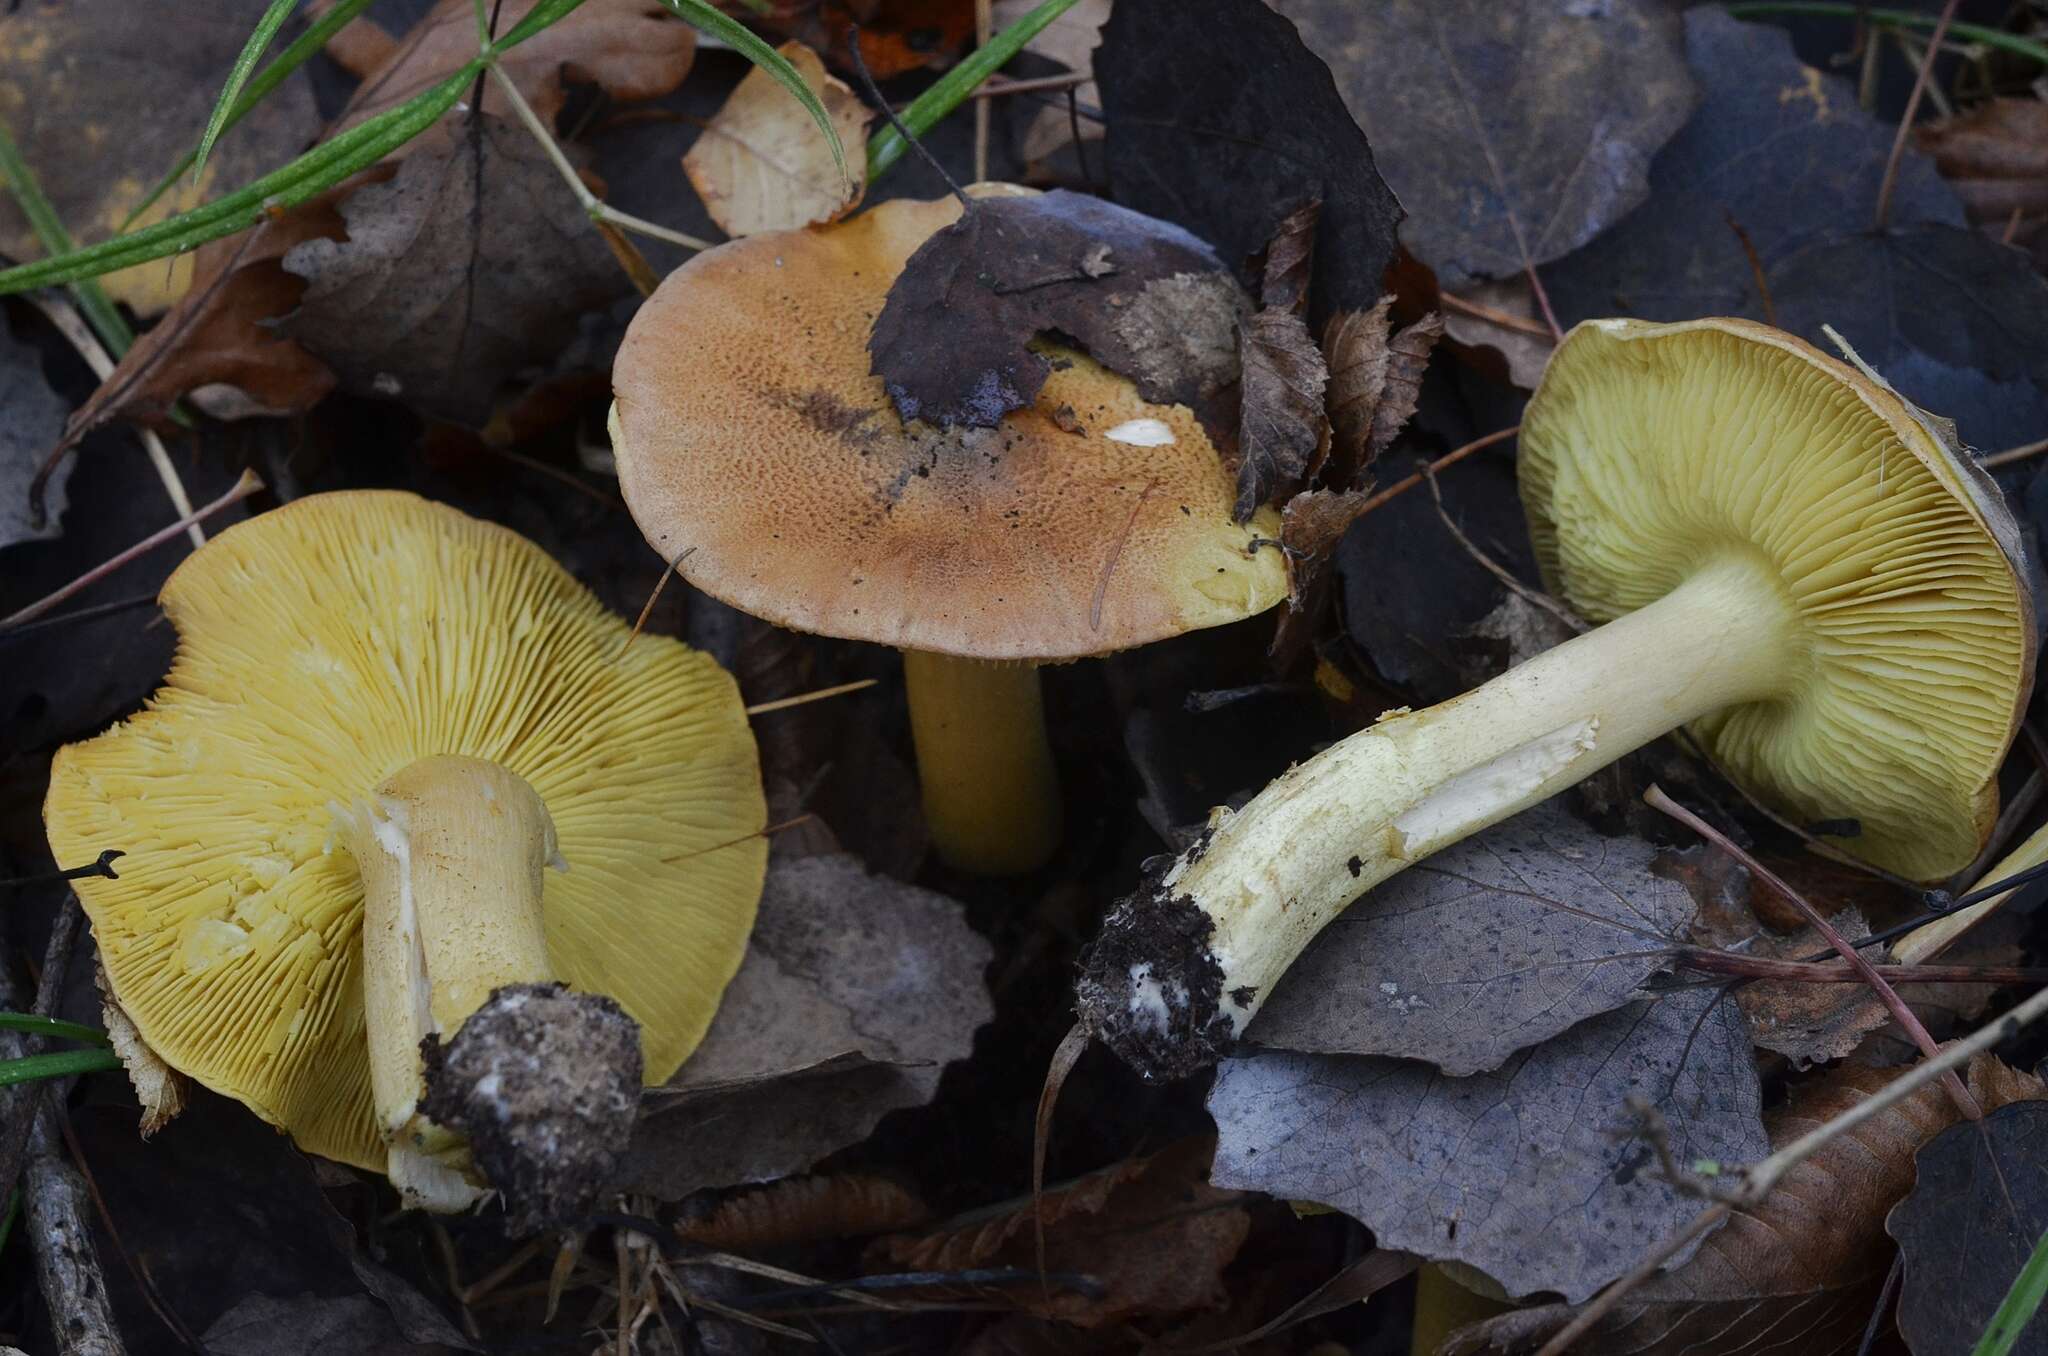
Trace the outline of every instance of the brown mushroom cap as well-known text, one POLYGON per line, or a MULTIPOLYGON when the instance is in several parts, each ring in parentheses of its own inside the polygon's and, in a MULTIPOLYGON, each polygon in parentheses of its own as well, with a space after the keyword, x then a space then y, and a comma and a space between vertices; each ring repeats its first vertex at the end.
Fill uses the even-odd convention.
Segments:
POLYGON ((1268 508, 1243 525, 1232 522, 1235 479, 1188 408, 1146 403, 1131 383, 1077 353, 1045 348, 1056 368, 1033 406, 1011 412, 995 429, 943 428, 900 420, 870 364, 867 335, 906 259, 932 234, 959 218, 958 201, 889 202, 838 226, 758 235, 702 253, 669 277, 637 313, 615 362, 613 436, 621 487, 646 538, 696 586, 749 613, 796 629, 934 652, 993 659, 1050 660, 1097 655, 1256 614, 1287 594, 1283 555, 1253 540, 1279 537, 1278 515, 1268 508), (1134 420, 1158 421, 1173 441, 1149 446, 1105 436, 1134 420))

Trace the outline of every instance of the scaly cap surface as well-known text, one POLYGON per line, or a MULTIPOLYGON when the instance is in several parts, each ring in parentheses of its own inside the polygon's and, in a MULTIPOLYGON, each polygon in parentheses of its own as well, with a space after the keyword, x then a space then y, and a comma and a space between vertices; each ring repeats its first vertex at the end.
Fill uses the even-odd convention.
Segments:
POLYGON ((870 366, 868 334, 909 254, 962 211, 950 197, 932 202, 892 201, 836 226, 752 236, 699 254, 669 277, 636 314, 614 366, 613 442, 623 494, 649 542, 696 586, 757 617, 805 631, 972 658, 1047 660, 1097 655, 1257 614, 1287 595, 1283 555, 1252 541, 1279 538, 1278 514, 1267 508, 1244 526, 1231 522, 1235 481, 1189 409, 1146 403, 1131 383, 1080 354, 1062 351, 1038 400, 987 430, 902 422, 870 366), (1153 420, 1171 432, 1171 443, 1145 446, 1104 436, 1133 420, 1153 420))

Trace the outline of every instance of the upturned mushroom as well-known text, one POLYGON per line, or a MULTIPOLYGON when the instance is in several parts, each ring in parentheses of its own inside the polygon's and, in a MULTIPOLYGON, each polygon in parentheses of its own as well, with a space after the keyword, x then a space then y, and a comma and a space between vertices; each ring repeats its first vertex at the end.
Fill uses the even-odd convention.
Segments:
POLYGON ((1257 614, 1287 594, 1282 554, 1257 543, 1280 535, 1274 511, 1233 522, 1234 477, 1189 408, 1147 402, 1132 383, 1077 352, 1041 345, 1055 368, 1034 401, 985 429, 903 421, 871 366, 868 335, 908 257, 963 210, 950 200, 892 201, 835 226, 757 235, 702 252, 669 277, 636 314, 615 362, 612 436, 622 491, 647 540, 695 586, 759 618, 798 630, 894 646, 903 651, 912 730, 933 844, 952 865, 991 874, 1037 867, 1057 845, 1062 813, 1034 664, 1096 656, 1257 614))
POLYGON ((1077 994, 1083 1022, 1148 1077, 1180 1077, 1211 1062, 1237 1037, 1302 947, 1354 899, 1391 874, 1572 784, 1632 750, 1681 726, 1752 797, 1858 858, 1917 880, 1939 879, 1968 865, 1985 841, 1997 811, 1996 775, 2029 689, 2037 640, 2016 530, 1994 485, 1891 387, 1778 331, 1745 321, 1716 319, 1674 324, 1595 320, 1578 326, 1557 351, 1521 425, 1520 484, 1536 554, 1549 590, 1600 627, 1424 712, 1395 711, 1281 776, 1238 812, 1217 811, 1201 840, 1116 907, 1084 961, 1077 994))
POLYGON ((626 647, 628 628, 541 550, 513 532, 404 493, 354 492, 311 496, 227 530, 178 568, 161 595, 180 642, 167 682, 141 714, 56 756, 44 816, 58 858, 113 844, 125 850, 119 878, 77 882, 117 998, 149 1046, 173 1067, 244 1103, 310 1151, 387 1174, 412 1202, 447 1211, 500 1188, 518 1220, 541 1223, 596 1188, 629 1123, 641 1081, 664 1082, 700 1040, 743 953, 765 874, 765 808, 755 746, 732 678, 706 657, 656 635, 626 647))

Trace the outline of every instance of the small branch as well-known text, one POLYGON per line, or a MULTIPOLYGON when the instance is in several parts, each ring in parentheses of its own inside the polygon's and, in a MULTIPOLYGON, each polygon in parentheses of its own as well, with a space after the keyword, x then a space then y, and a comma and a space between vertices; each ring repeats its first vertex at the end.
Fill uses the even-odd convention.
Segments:
POLYGON ((1949 1044, 1937 1054, 1746 1170, 1732 1199, 1715 1203, 1646 1257, 1641 1264, 1591 1302, 1571 1323, 1548 1340, 1535 1356, 1562 1356, 1635 1288, 1654 1275, 1670 1257, 1728 1217, 1737 1205, 1747 1209, 1760 1203, 1793 1168, 1831 1141, 1907 1098, 1935 1079, 1953 1079, 1954 1070, 2048 1014, 2048 988, 2044 988, 2004 1015, 1963 1039, 1949 1044))
MULTIPOLYGON (((496 81, 519 120, 536 140, 571 189, 584 211, 593 221, 697 251, 713 248, 712 243, 645 220, 611 207, 592 193, 542 120, 499 64, 493 62, 488 73, 496 81)), ((622 262, 631 277, 634 271, 622 262)))
POLYGON ((252 472, 247 470, 229 491, 200 509, 187 511, 186 515, 33 603, 0 620, 0 632, 31 620, 198 523, 262 490, 263 482, 252 472))
POLYGON ((1448 291, 1440 291, 1437 298, 1444 309, 1459 312, 1509 330, 1556 343, 1556 337, 1551 327, 1543 323, 1513 314, 1469 299, 1448 291))
POLYGON ((1588 624, 1554 598, 1525 584, 1478 547, 1450 516, 1443 501, 1433 465, 1424 469, 1442 525, 1474 561, 1501 582, 1507 589, 1548 613, 1576 634, 1583 634, 1589 630, 1588 624))
MULTIPOLYGON (((866 66, 859 44, 859 25, 849 25, 848 55, 867 95, 902 140, 919 154, 939 176, 962 205, 964 213, 972 213, 974 202, 952 178, 936 158, 909 129, 902 119, 883 96, 866 66)), ((870 181, 876 176, 871 168, 870 181)))
MULTIPOLYGON (((986 181, 991 117, 991 105, 985 100, 975 100, 973 104, 974 122, 973 166, 975 182, 986 181)), ((991 40, 993 33, 992 0, 974 0, 974 11, 977 47, 985 47, 991 40)))
MULTIPOLYGON (((1819 934, 1875 992, 1894 1018, 1926 1056, 1933 1058, 1939 1050, 1922 1023, 1865 956, 1820 914, 1800 893, 1713 826, 1669 797, 1654 783, 1643 793, 1644 802, 1688 827, 1723 850, 1751 872, 1751 876, 1792 904, 1819 934)), ((1951 1074, 1944 1078, 1945 1087, 1965 1119, 1978 1120, 1982 1112, 1960 1079, 1951 1074)))
POLYGON ((2048 439, 2043 439, 1984 457, 1979 461, 1979 465, 1987 469, 1992 469, 2036 456, 2048 451, 2048 439))
POLYGON ((1946 0, 1917 71, 1915 80, 1890 151, 1879 190, 1873 228, 1883 231, 1888 225, 1892 198, 1898 173, 1921 101, 1927 89, 1935 58, 1941 50, 1960 0, 1946 0))
MULTIPOLYGON (((1819 963, 1790 959, 1774 959, 1709 948, 1688 946, 1678 948, 1673 958, 1678 965, 1703 973, 1748 977, 1765 980, 1828 984, 1856 984, 1865 982, 1863 975, 1840 961, 1819 963)), ((1993 985, 2020 984, 2048 984, 2048 968, 2030 967, 1913 964, 1872 965, 1871 970, 1889 983, 1979 983, 1993 985)))
POLYGON ((1094 80, 1092 72, 1071 71, 1066 74, 1014 80, 989 80, 969 94, 969 98, 983 100, 1030 93, 1071 90, 1094 80))
MULTIPOLYGON (((40 1108, 52 1080, 42 1079, 15 1085, 0 1103, 0 1202, 10 1198, 29 1155, 42 1152, 34 1143, 40 1136, 40 1108)), ((55 919, 30 1013, 44 1017, 53 1017, 62 993, 63 981, 83 915, 75 896, 67 892, 55 919)), ((40 1046, 24 1035, 8 1034, 0 1037, 0 1049, 16 1057, 37 1053, 40 1046)), ((0 999, 0 1007, 19 1008, 20 995, 10 992, 0 999)), ((13 976, 0 972, 0 991, 13 988, 13 976)))
POLYGON ((876 685, 878 680, 870 678, 840 684, 793 696, 758 703, 744 708, 745 714, 750 717, 795 707, 867 689, 876 685))
MULTIPOLYGON (((76 310, 68 301, 47 292, 31 293, 28 299, 46 315, 85 360, 102 383, 114 372, 115 362, 97 339, 79 318, 76 310)), ((151 429, 141 428, 140 435, 147 454, 172 503, 184 520, 183 529, 195 549, 204 545, 206 538, 198 525, 189 496, 160 437, 151 429)), ((37 491, 55 465, 53 460, 40 468, 36 483, 37 491)), ((68 444, 60 444, 58 455, 62 456, 68 449, 68 444)))
POLYGON ((1731 211, 1724 208, 1724 216, 1727 224, 1740 243, 1752 271, 1753 278, 1764 314, 1765 322, 1775 328, 1778 323, 1774 302, 1760 255, 1750 235, 1731 211))
POLYGON ((1516 425, 1484 436, 1443 455, 1432 462, 1423 470, 1415 472, 1371 496, 1358 512, 1361 517, 1383 506, 1388 502, 1420 484, 1427 478, 1450 467, 1481 450, 1498 444, 1518 434, 1521 426, 1516 425))

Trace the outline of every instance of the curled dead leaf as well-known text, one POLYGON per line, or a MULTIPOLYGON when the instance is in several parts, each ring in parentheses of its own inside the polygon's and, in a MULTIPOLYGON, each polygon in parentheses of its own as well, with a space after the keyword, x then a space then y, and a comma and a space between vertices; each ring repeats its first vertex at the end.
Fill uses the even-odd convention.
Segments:
MULTIPOLYGON (((1021 1311, 1090 1328, 1142 1316, 1170 1315, 1218 1307, 1224 1302, 1220 1273, 1236 1256, 1251 1229, 1245 1194, 1213 1187, 1206 1180, 1215 1142, 1207 1137, 1184 1140, 1150 1157, 1128 1160, 1044 1193, 1037 1207, 1042 1213, 1047 1271, 1088 1275, 1102 1286, 1100 1296, 1041 1288, 1033 1281, 1002 1292, 1021 1311)), ((971 1213, 922 1236, 883 1239, 869 1250, 871 1267, 945 1271, 1000 1266, 1035 1267, 1034 1202, 1029 1198, 971 1213)))
POLYGON ((917 1227, 931 1220, 931 1208, 900 1182, 873 1174, 847 1173, 789 1178, 737 1194, 679 1220, 675 1230, 685 1242, 745 1255, 789 1245, 886 1233, 917 1227))
POLYGON ((1328 425, 1322 400, 1328 376, 1324 361, 1300 314, 1284 307, 1268 307, 1256 313, 1240 327, 1241 399, 1238 482, 1235 517, 1245 522, 1264 504, 1289 497, 1300 485, 1328 425))
POLYGON ((815 51, 792 41, 778 49, 823 104, 844 148, 844 172, 811 116, 767 70, 758 67, 745 76, 682 159, 683 168, 714 221, 731 237, 834 221, 858 204, 865 182, 865 152, 868 111, 847 85, 828 75, 815 51))
MULTIPOLYGON (((1574 1356, 1671 1356, 1711 1349, 1722 1335, 1742 1332, 1744 1356, 1804 1356, 1854 1346, 1892 1260, 1892 1244, 1883 1231, 1886 1214, 1914 1184, 1914 1152, 1959 1118, 1954 1104, 1939 1084, 1930 1084, 1838 1136, 1791 1170, 1761 1205, 1735 1213, 1687 1263, 1636 1288, 1573 1346, 1574 1356)), ((1871 1095, 1903 1071, 1841 1065, 1801 1090, 1794 1104, 1770 1116, 1771 1143, 1781 1147, 1871 1095)), ((1532 1351, 1571 1321, 1577 1309, 1560 1303, 1522 1310, 1458 1331, 1444 1350, 1451 1356, 1532 1351)), ((1969 1087, 1985 1110, 2043 1095, 2041 1081, 1982 1055, 1969 1066, 1969 1087)))

